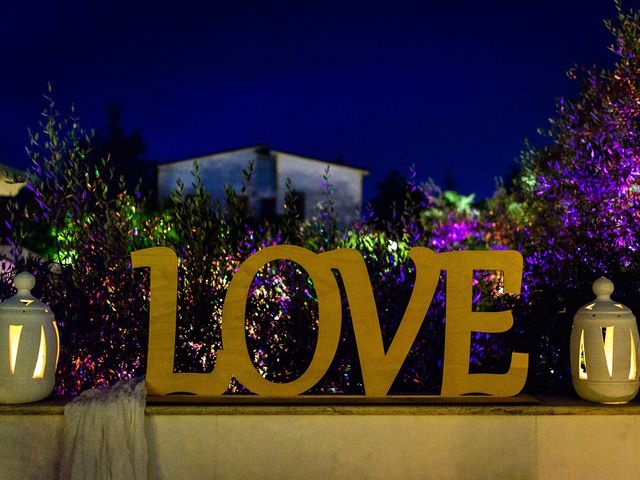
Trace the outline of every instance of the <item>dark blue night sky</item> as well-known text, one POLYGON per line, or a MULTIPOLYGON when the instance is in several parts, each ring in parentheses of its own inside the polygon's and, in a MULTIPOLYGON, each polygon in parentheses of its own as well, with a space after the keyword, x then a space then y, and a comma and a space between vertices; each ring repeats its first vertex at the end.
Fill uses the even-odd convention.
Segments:
POLYGON ((204 2, 27 2, 4 4, 0 19, 0 96, 0 163, 26 167, 26 128, 37 123, 47 82, 52 81, 59 108, 66 110, 73 101, 86 127, 98 127, 104 122, 108 102, 121 103, 125 127, 139 129, 148 145, 147 160, 163 161, 260 143, 279 149, 327 160, 341 159, 372 171, 366 182, 367 199, 392 167, 408 174, 409 165, 416 164, 419 177, 441 183, 449 167, 458 190, 483 197, 492 194, 496 177, 508 175, 526 137, 540 143, 536 128, 545 127, 557 97, 575 95, 576 87, 564 74, 573 64, 609 66, 614 58, 606 49, 613 42, 602 21, 616 13, 612 0, 578 0, 371 2, 217 2, 204 2))

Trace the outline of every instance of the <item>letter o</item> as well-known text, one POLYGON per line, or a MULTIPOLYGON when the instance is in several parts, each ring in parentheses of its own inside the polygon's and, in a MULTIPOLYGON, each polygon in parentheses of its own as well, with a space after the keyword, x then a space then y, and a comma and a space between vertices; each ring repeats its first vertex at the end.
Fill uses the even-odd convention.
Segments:
POLYGON ((285 245, 277 245, 262 249, 243 262, 234 276, 227 292, 223 308, 222 327, 222 350, 218 352, 218 362, 222 361, 229 372, 243 385, 256 394, 271 396, 292 396, 301 394, 311 388, 324 376, 335 356, 340 337, 342 308, 339 289, 329 263, 321 256, 301 247, 285 245), (290 260, 300 265, 312 278, 318 301, 318 338, 314 354, 306 371, 295 380, 285 383, 272 382, 261 376, 252 362, 247 347, 245 330, 247 297, 254 278, 259 269, 272 260, 290 260))

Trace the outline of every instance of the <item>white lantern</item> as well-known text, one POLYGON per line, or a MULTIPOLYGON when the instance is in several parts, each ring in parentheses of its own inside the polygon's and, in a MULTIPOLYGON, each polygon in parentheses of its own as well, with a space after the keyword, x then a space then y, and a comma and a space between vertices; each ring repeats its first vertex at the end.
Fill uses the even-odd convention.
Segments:
POLYGON ((54 316, 48 306, 32 296, 30 291, 35 285, 35 277, 26 271, 15 276, 14 285, 17 290, 17 294, 0 304, 0 403, 22 403, 38 401, 49 396, 54 387, 59 348, 59 338, 54 316))
POLYGON ((627 307, 610 299, 614 289, 613 282, 602 276, 593 283, 593 292, 598 296, 595 300, 583 306, 575 315, 571 336, 570 348, 573 385, 577 394, 585 400, 603 403, 626 403, 635 397, 638 392, 639 384, 637 355, 639 342, 638 330, 635 317, 627 307))

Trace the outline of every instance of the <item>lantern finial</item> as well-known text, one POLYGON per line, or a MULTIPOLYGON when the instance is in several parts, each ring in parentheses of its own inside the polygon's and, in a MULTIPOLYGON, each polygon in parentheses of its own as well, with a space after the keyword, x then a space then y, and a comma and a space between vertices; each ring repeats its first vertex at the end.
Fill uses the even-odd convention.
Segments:
POLYGON ((606 277, 602 276, 593 282, 592 287, 593 292, 597 295, 598 300, 605 301, 611 301, 610 296, 614 290, 614 286, 613 282, 606 277))
POLYGON ((20 272, 15 276, 14 283, 15 288, 18 290, 18 295, 30 295, 31 291, 34 287, 36 283, 35 276, 28 272, 20 272))

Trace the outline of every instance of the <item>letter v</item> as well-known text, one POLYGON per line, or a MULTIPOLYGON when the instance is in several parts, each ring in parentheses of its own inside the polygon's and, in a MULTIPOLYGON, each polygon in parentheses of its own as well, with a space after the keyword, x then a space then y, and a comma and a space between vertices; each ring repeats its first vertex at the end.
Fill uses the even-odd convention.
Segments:
POLYGON ((416 267, 416 278, 413 291, 403 317, 387 352, 384 351, 380 324, 371 284, 363 257, 358 251, 351 249, 340 249, 323 253, 328 259, 332 267, 339 271, 346 289, 361 367, 366 396, 386 396, 414 341, 432 300, 439 278, 440 266, 436 260, 436 253, 424 247, 413 247, 409 254, 416 267))

